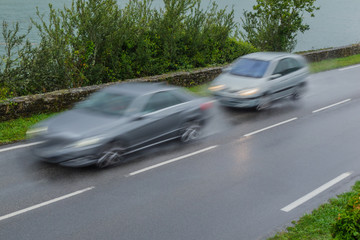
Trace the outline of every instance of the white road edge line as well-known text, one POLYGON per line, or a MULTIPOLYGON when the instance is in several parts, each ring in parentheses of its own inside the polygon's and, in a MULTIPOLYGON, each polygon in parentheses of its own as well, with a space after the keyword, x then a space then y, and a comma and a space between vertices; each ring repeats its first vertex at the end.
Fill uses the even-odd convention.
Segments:
POLYGON ((275 127, 285 124, 298 119, 296 116, 295 118, 294 118, 284 121, 281 122, 267 127, 250 133, 244 135, 244 137, 248 137, 264 131, 267 130, 268 130, 275 127))
POLYGON ((351 69, 360 67, 360 65, 354 65, 356 66, 352 66, 339 69, 339 71, 343 71, 351 69))
POLYGON ((127 175, 127 177, 137 175, 137 174, 145 172, 158 167, 171 163, 178 161, 191 156, 199 154, 203 152, 208 151, 217 147, 217 145, 216 145, 214 146, 213 146, 199 150, 195 152, 178 157, 161 163, 147 167, 137 171, 135 171, 127 175))
POLYGON ((341 101, 334 104, 332 104, 328 106, 312 111, 312 113, 316 113, 327 109, 341 104, 351 101, 351 99, 348 99, 341 101))
POLYGON ((0 152, 3 152, 17 149, 22 148, 23 148, 35 145, 41 144, 43 142, 33 142, 35 143, 24 144, 11 147, 0 149, 0 152))
POLYGON ((313 191, 302 197, 292 203, 281 209, 281 211, 288 212, 299 206, 317 195, 326 190, 334 185, 338 183, 352 174, 352 172, 347 172, 345 173, 344 173, 334 179, 323 185, 313 191))
POLYGON ((86 188, 85 189, 74 192, 57 198, 41 203, 24 209, 8 214, 1 216, 0 217, 0 221, 16 216, 27 212, 38 208, 43 207, 50 204, 63 200, 74 196, 85 192, 91 190, 95 188, 94 186, 86 188))

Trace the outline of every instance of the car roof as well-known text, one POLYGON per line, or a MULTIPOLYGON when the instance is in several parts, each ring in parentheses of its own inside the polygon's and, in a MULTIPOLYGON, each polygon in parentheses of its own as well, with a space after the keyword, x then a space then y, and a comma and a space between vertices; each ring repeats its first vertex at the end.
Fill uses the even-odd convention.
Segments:
POLYGON ((117 84, 107 87, 104 91, 112 92, 125 93, 133 95, 142 95, 154 92, 162 91, 167 90, 171 90, 176 89, 176 87, 167 85, 163 83, 159 83, 139 82, 127 82, 125 83, 121 83, 117 84))
POLYGON ((257 59, 258 60, 271 61, 276 59, 281 58, 285 56, 294 56, 296 55, 284 52, 256 52, 246 55, 242 56, 241 58, 257 59))

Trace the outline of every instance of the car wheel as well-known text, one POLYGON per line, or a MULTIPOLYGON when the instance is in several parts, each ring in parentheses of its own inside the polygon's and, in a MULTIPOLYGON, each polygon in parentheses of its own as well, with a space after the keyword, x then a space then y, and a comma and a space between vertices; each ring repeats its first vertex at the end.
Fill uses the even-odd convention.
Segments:
POLYGON ((299 100, 303 95, 305 90, 305 86, 303 85, 298 85, 294 87, 293 92, 291 96, 291 99, 295 101, 295 100, 299 100))
POLYGON ((124 155, 123 157, 124 149, 121 145, 122 144, 115 142, 117 143, 110 143, 105 146, 103 150, 98 159, 97 166, 97 167, 101 168, 105 168, 120 162, 124 160, 124 155))
POLYGON ((188 122, 183 125, 180 135, 180 141, 184 143, 190 142, 195 140, 199 138, 201 133, 201 126, 199 122, 197 121, 190 121, 192 122, 188 122))
POLYGON ((260 111, 268 108, 271 106, 271 96, 268 94, 263 95, 260 99, 259 102, 260 103, 256 106, 256 110, 260 111))

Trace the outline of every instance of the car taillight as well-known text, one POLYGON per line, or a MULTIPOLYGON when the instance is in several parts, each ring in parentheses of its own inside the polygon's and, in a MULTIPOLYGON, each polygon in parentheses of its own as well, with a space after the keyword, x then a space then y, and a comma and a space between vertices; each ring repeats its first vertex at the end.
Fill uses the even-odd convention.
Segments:
POLYGON ((213 103, 211 100, 210 102, 206 102, 201 104, 200 107, 201 110, 206 110, 210 108, 212 108, 213 104, 213 103))

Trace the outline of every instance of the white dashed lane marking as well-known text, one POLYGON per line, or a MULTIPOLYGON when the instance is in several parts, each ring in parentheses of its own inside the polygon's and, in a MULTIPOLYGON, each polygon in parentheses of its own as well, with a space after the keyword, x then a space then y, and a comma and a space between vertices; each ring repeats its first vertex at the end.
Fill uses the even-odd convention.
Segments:
POLYGON ((353 173, 349 172, 345 172, 347 173, 344 173, 332 180, 323 185, 311 192, 300 198, 292 203, 281 209, 281 211, 288 212, 289 212, 295 208, 306 202, 319 194, 333 186, 351 175, 353 173))
POLYGON ((155 168, 161 167, 161 166, 175 162, 189 157, 192 156, 208 151, 217 147, 217 145, 216 145, 214 146, 213 146, 199 150, 195 152, 184 155, 161 163, 147 167, 137 171, 131 172, 133 173, 128 174, 128 176, 133 176, 138 174, 141 173, 151 170, 155 168))
POLYGON ((330 108, 337 106, 341 104, 343 104, 347 102, 351 101, 351 99, 348 99, 341 101, 327 106, 316 110, 312 111, 312 113, 316 113, 330 108))
POLYGON ((360 67, 360 65, 354 65, 356 66, 352 66, 339 69, 339 71, 343 71, 352 69, 360 67))
POLYGON ((19 149, 32 146, 37 145, 43 143, 41 142, 33 142, 35 143, 23 144, 19 145, 6 148, 0 149, 0 152, 4 152, 12 150, 19 149))
POLYGON ((288 120, 280 122, 276 124, 260 129, 244 135, 244 137, 248 137, 264 131, 271 129, 284 124, 294 121, 298 119, 297 117, 293 118, 292 118, 288 120))
POLYGON ((1 216, 0 217, 0 221, 2 221, 21 214, 46 206, 51 204, 80 194, 93 189, 96 188, 92 186, 92 187, 85 188, 85 189, 74 192, 57 198, 29 207, 18 211, 1 216))

